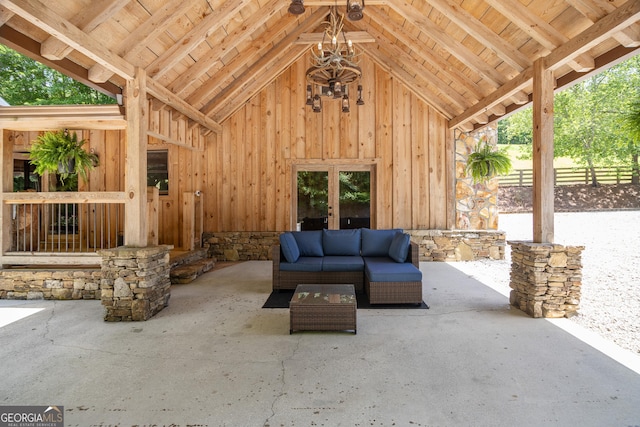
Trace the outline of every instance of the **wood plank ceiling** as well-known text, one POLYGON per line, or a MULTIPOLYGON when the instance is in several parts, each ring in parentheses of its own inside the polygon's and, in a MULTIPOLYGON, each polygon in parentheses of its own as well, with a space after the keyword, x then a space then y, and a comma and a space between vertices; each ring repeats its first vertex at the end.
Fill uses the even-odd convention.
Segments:
MULTIPOLYGON (((289 0, 62 0, 51 2, 36 0, 0 0, 0 42, 112 95, 120 94, 123 86, 140 69, 146 70, 150 94, 214 131, 239 108, 306 52, 311 46, 309 33, 321 32, 330 7, 336 5, 344 12, 347 1, 325 0, 305 0, 303 15, 288 14, 289 0)), ((541 58, 546 68, 553 70, 559 88, 638 53, 640 44, 640 0, 367 0, 363 20, 353 22, 345 20, 347 32, 365 32, 365 42, 356 42, 356 47, 448 118, 450 126, 469 130, 495 120, 529 103, 532 97, 533 62, 541 58)))

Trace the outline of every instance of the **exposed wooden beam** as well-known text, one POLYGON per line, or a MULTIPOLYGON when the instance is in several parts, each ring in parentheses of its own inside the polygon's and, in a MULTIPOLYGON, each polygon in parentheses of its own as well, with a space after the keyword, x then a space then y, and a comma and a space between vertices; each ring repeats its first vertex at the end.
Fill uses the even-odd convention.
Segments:
POLYGON ((533 76, 533 69, 530 67, 519 75, 489 95, 461 114, 455 117, 449 121, 449 128, 454 128, 472 119, 477 114, 479 114, 491 109, 522 89, 529 85, 533 76))
POLYGON ((51 8, 38 0, 4 0, 3 5, 17 15, 28 21, 33 23, 43 30, 54 36, 78 51, 125 79, 132 79, 134 75, 134 67, 129 63, 109 50, 101 43, 88 35, 59 15, 51 8))
MULTIPOLYGON (((307 45, 312 44, 316 44, 323 41, 328 42, 327 38, 325 33, 304 33, 299 36, 292 44, 302 44, 307 45)), ((365 31, 345 31, 344 33, 346 38, 354 43, 372 43, 377 40, 365 31)))
MULTIPOLYGON (((268 33, 263 35, 263 46, 270 46, 272 42, 279 40, 272 48, 268 49, 247 50, 243 55, 237 57, 225 67, 225 70, 198 89, 198 93, 190 95, 186 100, 191 103, 198 102, 211 94, 212 90, 222 86, 221 82, 232 81, 223 90, 218 93, 199 110, 210 116, 217 109, 221 108, 217 103, 223 101, 242 88, 243 84, 240 77, 235 77, 235 73, 250 63, 249 70, 242 73, 243 78, 257 78, 267 82, 276 78, 278 76, 261 73, 261 70, 269 65, 274 57, 267 52, 274 52, 281 55, 292 48, 291 44, 300 34, 318 25, 325 18, 328 11, 326 8, 321 8, 308 15, 302 22, 297 24, 297 20, 282 23, 285 27, 274 27, 268 33), (289 33, 286 37, 282 39, 282 33, 289 33)), ((307 46, 296 46, 304 50, 307 46)))
MULTIPOLYGON (((180 15, 186 11, 192 5, 191 2, 180 0, 173 0, 166 3, 148 19, 129 34, 118 46, 116 53, 120 55, 129 62, 133 62, 142 50, 146 49, 149 41, 154 40, 174 22, 175 17, 180 15)), ((103 82, 109 80, 113 73, 109 70, 99 64, 95 64, 89 70, 89 78, 96 82, 103 82)))
POLYGON ((13 17, 14 13, 0 5, 0 26, 4 25, 7 21, 13 17))
MULTIPOLYGON (((316 26, 326 16, 326 9, 319 9, 313 13, 285 37, 278 42, 247 70, 219 93, 200 110, 208 116, 215 115, 222 109, 227 109, 225 105, 237 92, 242 91, 245 85, 249 83, 254 79, 262 80, 265 84, 279 76, 267 73, 263 71, 268 68, 275 62, 286 55, 289 59, 293 56, 298 57, 306 51, 308 46, 293 45, 293 41, 297 39, 300 34, 316 26), (293 50, 295 55, 287 55, 287 50, 293 50)), ((249 99, 249 97, 243 96, 243 99, 249 99)))
POLYGON ((196 110, 189 104, 178 97, 160 84, 151 79, 147 79, 146 81, 148 93, 155 98, 175 109, 181 113, 205 127, 217 133, 221 132, 222 126, 215 121, 207 117, 202 113, 196 110))
MULTIPOLYGON (((595 23, 608 14, 615 11, 616 7, 609 2, 600 2, 593 0, 566 0, 568 4, 569 4, 577 10, 584 16, 592 22, 595 23)), ((623 47, 635 47, 640 45, 640 24, 635 24, 612 35, 623 47)))
POLYGON ((500 36, 493 32, 484 24, 467 11, 457 2, 450 0, 429 0, 428 4, 432 6, 478 41, 483 45, 490 49, 518 73, 532 65, 531 59, 524 55, 515 47, 510 44, 500 36))
MULTIPOLYGON (((395 43, 384 42, 385 36, 372 26, 369 30, 379 42, 377 46, 365 49, 369 55, 387 62, 390 73, 398 78, 422 99, 436 108, 447 118, 451 118, 455 113, 463 111, 475 101, 474 99, 467 99, 451 88, 446 81, 440 78, 423 66, 423 64, 405 52, 395 43), (449 105, 442 101, 443 98, 449 100, 449 105), (429 88, 428 83, 433 89, 429 88)), ((452 84, 458 83, 454 80, 452 84)))
POLYGON ((252 0, 228 0, 217 9, 213 10, 190 31, 179 40, 148 66, 146 68, 147 72, 150 77, 157 78, 162 75, 178 63, 209 36, 227 24, 229 20, 252 0))
MULTIPOLYGON (((547 56, 543 58, 544 68, 552 70, 566 63, 572 57, 577 56, 608 37, 640 19, 640 3, 636 0, 628 0, 625 4, 552 52, 547 56)), ((533 79, 533 68, 531 67, 518 76, 466 111, 451 120, 448 125, 452 128, 472 119, 475 114, 483 112, 506 99, 516 90, 524 88, 533 79)), ((594 66, 590 71, 596 68, 596 62, 594 58, 594 66)), ((629 50, 622 49, 624 55, 629 50)))
POLYGON ((405 2, 390 2, 389 7, 419 29, 428 37, 447 50, 455 57, 488 82, 494 87, 498 87, 506 82, 505 77, 471 51, 461 43, 447 35, 445 31, 434 22, 413 6, 405 2))
POLYGON ((15 30, 7 25, 0 26, 0 42, 14 50, 28 57, 64 74, 85 85, 115 99, 117 94, 122 92, 121 88, 113 83, 109 82, 101 83, 96 83, 90 80, 86 69, 66 58, 57 61, 53 61, 43 57, 40 54, 40 43, 15 30))
POLYGON ((629 0, 624 4, 555 50, 545 58, 545 68, 554 70, 570 61, 574 58, 623 29, 634 23, 640 19, 640 1, 636 0, 629 0))
MULTIPOLYGON (((83 8, 79 14, 71 18, 70 22, 88 34, 101 24, 109 19, 127 4, 130 0, 96 0, 91 3, 91 7, 83 8)), ((50 37, 41 44, 41 53, 43 57, 53 60, 60 60, 70 53, 73 49, 62 41, 54 37, 50 37)))
POLYGON ((219 45, 213 46, 205 56, 200 57, 200 59, 166 87, 180 96, 187 92, 189 85, 198 79, 209 70, 216 66, 223 67, 222 60, 224 53, 231 51, 237 45, 249 40, 254 33, 272 17, 279 13, 287 5, 280 0, 270 0, 263 8, 266 12, 252 14, 244 21, 242 26, 236 29, 225 37, 223 41, 219 45))
POLYGON ((396 61, 402 60, 402 57, 392 57, 384 53, 382 49, 365 49, 370 58, 379 66, 404 85, 421 100, 442 114, 445 118, 449 118, 451 114, 451 106, 447 104, 417 79, 415 75, 411 74, 401 67, 396 61))
POLYGON ((127 123, 118 105, 83 105, 81 109, 74 105, 61 105, 59 106, 20 106, 0 108, 0 128, 15 130, 31 130, 35 128, 43 130, 52 130, 64 128, 81 129, 99 129, 104 130, 125 129, 127 123))
MULTIPOLYGON (((458 88, 463 88, 470 94, 469 99, 470 102, 476 102, 491 92, 493 87, 486 84, 482 87, 470 79, 458 69, 454 67, 443 58, 424 46, 424 43, 419 42, 414 35, 408 33, 404 27, 394 21, 388 19, 388 15, 384 13, 378 8, 367 9, 367 17, 386 30, 394 34, 395 38, 410 49, 414 54, 433 66, 437 70, 437 74, 445 79, 451 80, 458 88)), ((380 45, 389 44, 387 37, 378 37, 378 42, 380 45)), ((364 23, 359 25, 367 26, 364 23)))
MULTIPOLYGON (((552 26, 541 18, 532 13, 529 9, 517 0, 486 0, 491 6, 514 23, 523 31, 535 40, 547 50, 544 54, 555 49, 568 41, 568 37, 559 32, 552 26)), ((569 64, 575 71, 587 71, 593 68, 593 59, 587 55, 580 55, 572 59, 569 64)))

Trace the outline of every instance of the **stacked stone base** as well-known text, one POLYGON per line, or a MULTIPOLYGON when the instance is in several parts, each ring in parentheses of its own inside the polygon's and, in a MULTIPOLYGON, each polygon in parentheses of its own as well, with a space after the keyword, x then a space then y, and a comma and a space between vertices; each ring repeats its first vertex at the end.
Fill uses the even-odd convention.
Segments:
POLYGON ((168 305, 171 284, 170 279, 169 246, 157 246, 155 247, 139 248, 121 247, 100 251, 103 259, 102 264, 101 296, 102 304, 105 308, 104 321, 141 321, 149 319, 168 305))
POLYGON ((39 268, 35 269, 12 269, 0 270, 0 299, 21 299, 30 300, 37 299, 60 300, 101 299, 100 282, 102 275, 101 269, 95 268, 81 268, 77 269, 65 268, 39 268))
MULTIPOLYGON (((506 236, 504 232, 492 230, 405 230, 411 235, 411 239, 420 246, 420 261, 469 261, 481 259, 491 259, 502 260, 505 256, 506 236)), ((280 232, 217 232, 215 233, 205 233, 204 240, 208 250, 208 256, 221 261, 270 260, 270 248, 274 245, 279 243, 280 232)))
POLYGON ((508 241, 512 249, 511 255, 512 261, 510 281, 511 292, 510 297, 510 303, 534 318, 552 318, 571 317, 578 312, 581 295, 582 273, 581 255, 584 246, 568 246, 517 241, 508 241))

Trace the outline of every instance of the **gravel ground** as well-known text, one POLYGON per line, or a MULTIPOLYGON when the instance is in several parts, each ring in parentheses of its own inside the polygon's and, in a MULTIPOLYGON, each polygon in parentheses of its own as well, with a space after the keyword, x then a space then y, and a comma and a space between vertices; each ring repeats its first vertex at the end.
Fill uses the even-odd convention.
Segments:
MULTIPOLYGON (((585 246, 582 256, 583 271, 582 296, 578 315, 570 320, 636 354, 640 354, 640 252, 637 247, 640 243, 640 211, 611 211, 603 212, 555 213, 555 243, 571 246, 585 246)), ((455 263, 460 270, 508 295, 509 291, 510 257, 510 247, 507 246, 505 261, 484 260, 471 262, 455 263)), ((532 240, 533 219, 531 214, 500 214, 499 228, 507 232, 507 240, 532 240)))

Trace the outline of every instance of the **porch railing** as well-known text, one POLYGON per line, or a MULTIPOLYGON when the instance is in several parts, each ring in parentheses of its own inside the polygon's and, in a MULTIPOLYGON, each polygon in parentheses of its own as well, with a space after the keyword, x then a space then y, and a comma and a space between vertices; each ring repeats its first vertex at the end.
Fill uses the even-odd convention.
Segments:
POLYGON ((87 264, 100 265, 101 259, 97 251, 118 246, 123 244, 125 192, 48 192, 30 193, 3 193, 3 216, 10 215, 10 221, 3 219, 3 250, 1 264, 6 265, 53 264, 87 264))

